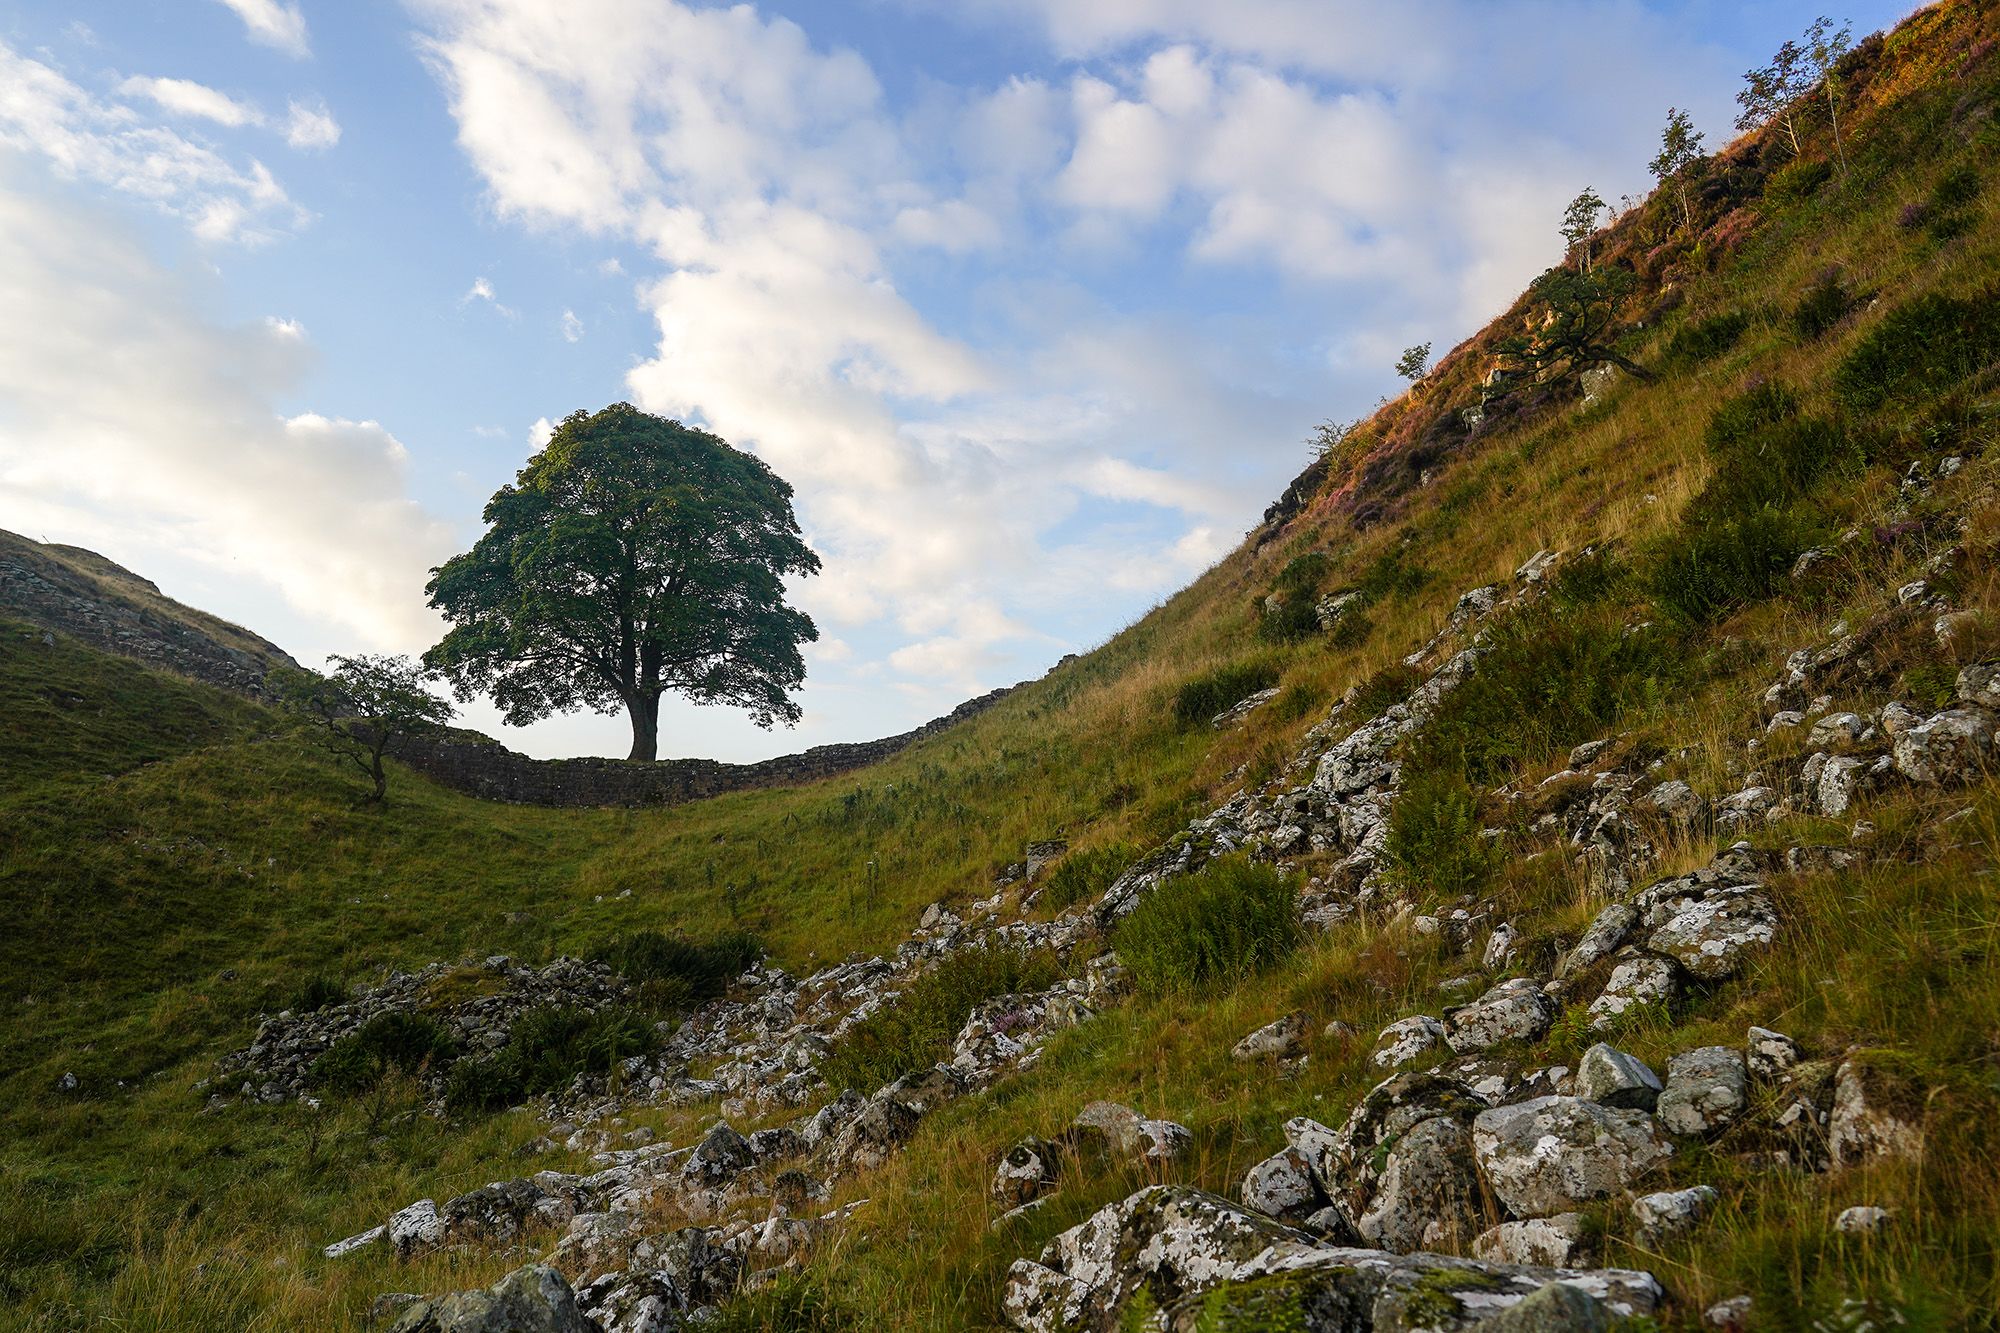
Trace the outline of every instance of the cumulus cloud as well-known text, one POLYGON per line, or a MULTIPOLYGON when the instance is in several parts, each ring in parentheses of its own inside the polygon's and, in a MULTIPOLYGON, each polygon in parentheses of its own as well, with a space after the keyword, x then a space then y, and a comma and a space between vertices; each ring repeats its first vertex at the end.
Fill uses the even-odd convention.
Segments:
POLYGON ((294 99, 289 104, 284 130, 286 141, 291 147, 304 151, 324 150, 337 145, 341 137, 341 127, 323 102, 316 101, 308 102, 294 99))
POLYGON ((579 342, 584 335, 585 330, 582 320, 571 310, 565 308, 560 321, 560 330, 565 340, 571 343, 579 342))
POLYGON ((464 306, 476 303, 487 305, 504 318, 512 319, 517 317, 517 312, 499 300, 494 286, 488 277, 482 276, 477 277, 460 299, 459 304, 464 306))
POLYGON ((281 318, 228 327, 204 317, 200 295, 114 224, 51 198, 14 163, 0 158, 0 309, 0 401, 7 403, 8 429, 0 434, 0 522, 46 525, 87 534, 104 528, 103 515, 117 515, 117 540, 227 570, 274 590, 306 617, 342 628, 360 646, 404 651, 428 643, 434 628, 420 593, 426 570, 452 549, 452 533, 408 497, 408 452, 380 422, 277 410, 275 404, 295 393, 312 351, 303 328, 281 318))
MULTIPOLYGON (((0 145, 42 158, 63 178, 87 182, 147 201, 164 212, 183 218, 205 241, 255 241, 270 239, 279 228, 299 225, 305 218, 266 167, 254 158, 236 164, 205 144, 144 120, 130 107, 96 98, 49 66, 0 44, 0 145)), ((220 109, 199 85, 156 79, 146 95, 161 101, 157 84, 172 85, 166 98, 180 98, 184 106, 205 103, 210 118, 220 109)))
POLYGON ((306 21, 297 2, 288 3, 283 0, 219 0, 239 17, 251 41, 271 47, 295 58, 303 58, 311 54, 306 21))

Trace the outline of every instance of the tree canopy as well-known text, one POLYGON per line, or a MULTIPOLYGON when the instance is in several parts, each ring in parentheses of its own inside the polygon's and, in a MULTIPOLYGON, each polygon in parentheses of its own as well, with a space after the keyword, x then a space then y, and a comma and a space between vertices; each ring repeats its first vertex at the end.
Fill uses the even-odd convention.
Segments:
POLYGON ((659 697, 672 690, 696 702, 744 707, 759 726, 796 722, 801 712, 791 696, 805 679, 800 645, 818 638, 812 619, 785 602, 785 578, 816 573, 821 562, 800 537, 789 486, 761 461, 712 434, 620 404, 567 416, 544 448, 485 507, 488 530, 471 550, 435 569, 426 593, 454 627, 424 660, 451 681, 461 699, 488 692, 515 726, 579 707, 630 714, 635 761, 656 756, 659 697))
POLYGON ((324 676, 311 671, 283 669, 273 672, 272 682, 281 702, 318 730, 327 749, 351 762, 372 780, 371 803, 384 804, 386 793, 385 751, 399 738, 434 730, 452 719, 452 706, 425 689, 427 671, 404 656, 336 655, 330 659, 334 671, 324 676))

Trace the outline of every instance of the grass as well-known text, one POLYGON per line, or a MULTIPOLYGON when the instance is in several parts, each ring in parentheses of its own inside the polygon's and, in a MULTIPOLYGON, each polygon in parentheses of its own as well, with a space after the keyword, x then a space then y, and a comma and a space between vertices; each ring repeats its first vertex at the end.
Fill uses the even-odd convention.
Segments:
POLYGON ((1171 878, 1149 893, 1115 931, 1112 943, 1141 990, 1152 994, 1187 993, 1239 983, 1283 958, 1301 938, 1296 915, 1297 885, 1273 868, 1237 856, 1214 860, 1198 872, 1171 878))
MULTIPOLYGON (((317 976, 344 992, 393 970, 505 951, 526 962, 599 950, 635 969, 746 930, 790 970, 892 946, 930 902, 981 899, 1027 841, 1060 834, 1080 848, 1151 848, 1255 776, 1279 774, 1326 701, 1366 682, 1386 702, 1412 682, 1386 670, 1437 630, 1464 589, 1500 582, 1538 549, 1610 544, 1610 558, 1573 561, 1545 615, 1507 629, 1412 760, 1486 803, 1495 783, 1538 779, 1574 741, 1613 735, 1715 795, 1741 779, 1763 685, 1839 617, 1863 624, 1882 596, 1957 543, 1954 603, 1994 617, 2000 529, 1985 296, 2000 265, 2000 230, 1977 183, 1992 143, 1963 112, 2000 91, 1992 66, 1957 67, 2000 20, 1953 3, 1913 18, 1925 41, 1890 40, 1880 79, 1858 81, 1846 176, 1816 146, 1736 206, 1748 230, 1688 248, 1649 204, 1622 221, 1605 254, 1662 255, 1686 311, 1641 330, 1636 351, 1662 379, 1629 383, 1588 412, 1550 401, 1410 459, 1369 453, 1283 531, 1237 552, 1124 632, 987 712, 872 769, 802 789, 746 793, 667 811, 555 811, 481 804, 399 772, 378 812, 337 768, 255 706, 10 625, 0 633, 0 1293, 0 1308, 25 1328, 361 1327, 375 1293, 490 1284, 515 1259, 476 1252, 329 1264, 317 1249, 402 1207, 532 1169, 515 1156, 543 1127, 516 1113, 441 1121, 418 1113, 424 1089, 397 1066, 365 1097, 201 1113, 214 1063, 317 976), (1259 638, 1262 597, 1288 579, 1299 588, 1364 594, 1341 637, 1259 638), (1906 464, 1950 450, 1973 460, 1920 506, 1910 534, 1874 540, 1906 464), (1865 540, 1837 547, 1849 577, 1810 598, 1777 576, 1778 552, 1853 527, 1865 540), (1668 591, 1669 552, 1713 519, 1798 513, 1805 530, 1740 531, 1694 558, 1694 591, 1668 591), (1803 338, 1790 316, 1830 267, 1849 291, 1882 297, 1803 338), (1218 734, 1202 724, 1248 692, 1282 682, 1287 699, 1218 734), (1903 201, 1938 202, 1964 224, 1947 236, 1897 223, 1903 201)), ((1230 863, 1184 885, 1122 943, 1147 971, 1141 997, 1059 1037, 1033 1072, 926 1117, 910 1152, 836 1201, 870 1198, 854 1227, 812 1259, 797 1289, 742 1308, 743 1327, 828 1327, 824 1295, 871 1328, 993 1328, 1006 1264, 1139 1184, 1168 1177, 1229 1193, 1297 1113, 1336 1123, 1376 1076, 1366 1053, 1381 1024, 1441 1006, 1438 983, 1476 967, 1439 940, 1372 916, 1292 944, 1273 913, 1256 932, 1222 912, 1279 900, 1269 870, 1230 863), (1073 1163, 1053 1204, 996 1232, 990 1165, 1022 1133, 1054 1134, 1097 1096, 1189 1124, 1195 1152, 1173 1168, 1073 1163), (1294 1009, 1361 1034, 1314 1037, 1309 1062, 1280 1076, 1227 1058, 1240 1036, 1294 1009)), ((1931 1089, 1922 1162, 1825 1177, 1751 1171, 1720 1150, 1684 1154, 1668 1183, 1728 1186, 1717 1224, 1655 1255, 1612 1227, 1615 1260, 1656 1268, 1683 1297, 1666 1322, 1692 1328, 1705 1301, 1750 1291, 1779 1327, 1834 1319, 1848 1297, 1895 1307, 1915 1327, 1990 1321, 2000 1209, 1990 1034, 1999 1027, 1992 785, 1961 794, 1881 797, 1862 807, 1892 853, 1866 872, 1784 882, 1786 933, 1749 973, 1633 1023, 1619 1038, 1658 1069, 1670 1053, 1774 1025, 1828 1056, 1854 1045, 1902 1051, 1931 1089), (1829 1219, 1856 1201, 1895 1207, 1901 1222, 1876 1243, 1839 1239, 1829 1219)), ((1553 840, 1513 830, 1483 894, 1544 954, 1561 947, 1600 904, 1553 840)), ((915 999, 854 1074, 864 1082, 935 1052, 982 993, 1034 979, 1009 961, 915 999)), ((1359 434, 1369 448, 1432 448, 1424 414, 1470 403, 1483 362, 1475 349, 1359 434)), ((1971 647, 1940 647, 1926 625, 1882 649, 1882 678, 1840 703, 1875 703, 1902 680, 1933 689, 1971 647)), ((714 1106, 632 1113, 666 1140, 688 1143, 717 1113, 714 1106)), ((1767 840, 1845 841, 1846 819, 1778 825, 1767 840)), ((1700 864, 1715 842, 1703 828, 1665 846, 1663 868, 1700 864)), ((1561 1027, 1523 1060, 1572 1061, 1582 1034, 1561 1027)), ((1430 821, 1440 854, 1474 826, 1462 813, 1430 821)), ((584 1165, 559 1151, 532 1168, 584 1165)))

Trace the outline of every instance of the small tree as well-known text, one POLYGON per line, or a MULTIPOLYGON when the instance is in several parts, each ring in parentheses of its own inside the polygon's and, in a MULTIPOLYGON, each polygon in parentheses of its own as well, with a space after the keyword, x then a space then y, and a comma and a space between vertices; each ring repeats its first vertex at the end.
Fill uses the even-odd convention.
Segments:
POLYGON ((1566 206, 1561 229, 1568 246, 1567 254, 1576 254, 1580 248, 1583 269, 1588 273, 1592 266, 1590 241, 1598 229, 1598 218, 1606 207, 1605 201, 1588 186, 1566 206))
POLYGON ((1530 288, 1530 297, 1546 309, 1546 318, 1537 329, 1502 340, 1497 349, 1503 375, 1487 397, 1500 397, 1528 386, 1553 384, 1598 364, 1612 364, 1645 381, 1653 378, 1651 372, 1616 351, 1611 340, 1620 315, 1635 286, 1631 272, 1614 266, 1588 272, 1560 265, 1545 272, 1530 288))
POLYGON ((1429 374, 1432 342, 1427 341, 1404 349, 1394 368, 1396 373, 1407 380, 1414 386, 1418 384, 1429 374))
POLYGON ((1784 135, 1795 158, 1802 155, 1802 138, 1799 125, 1800 101, 1811 89, 1813 81, 1806 64, 1806 53, 1796 42, 1787 41, 1779 49, 1770 65, 1748 71, 1744 75, 1746 86, 1736 94, 1736 100, 1743 109, 1736 122, 1738 130, 1751 131, 1775 122, 1784 135))
POLYGON ((454 716, 452 706, 423 687, 431 673, 405 656, 332 656, 333 672, 329 675, 285 669, 273 674, 280 701, 316 728, 328 750, 349 760, 372 780, 371 804, 382 805, 386 794, 385 752, 397 739, 436 729, 454 716))
POLYGON ((1827 17, 1821 16, 1810 26, 1805 35, 1805 56, 1814 82, 1823 86, 1838 160, 1843 177, 1847 170, 1841 136, 1838 109, 1839 93, 1836 67, 1850 50, 1850 28, 1844 25, 1836 31, 1827 17))
POLYGON ((1663 130, 1661 151, 1649 163, 1650 172, 1663 184, 1674 183, 1682 209, 1684 224, 1690 236, 1694 231, 1689 180, 1690 173, 1703 159, 1701 148, 1704 137, 1702 133, 1694 129, 1690 114, 1678 108, 1670 108, 1666 125, 1663 130))

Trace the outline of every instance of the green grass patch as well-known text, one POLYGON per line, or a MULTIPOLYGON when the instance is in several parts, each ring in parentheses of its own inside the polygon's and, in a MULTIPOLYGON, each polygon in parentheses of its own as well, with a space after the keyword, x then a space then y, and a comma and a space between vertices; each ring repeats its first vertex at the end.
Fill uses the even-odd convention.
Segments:
POLYGON ((1285 958, 1300 940, 1296 883, 1272 867, 1236 856, 1217 859, 1197 872, 1170 878, 1154 889, 1114 931, 1113 945, 1141 990, 1155 995, 1235 984, 1285 958))
POLYGON ((1966 298, 1932 292, 1901 304, 1870 329, 1839 366, 1833 379, 1841 401, 1860 412, 1940 396, 1991 365, 2000 354, 2000 292, 1989 290, 1966 298))
POLYGON ((600 944, 590 954, 633 984, 643 1005, 656 1012, 667 1014, 686 1012, 724 994, 730 982, 763 956, 762 943, 750 932, 732 931, 700 941, 650 930, 635 932, 600 944))
POLYGON ((1175 719, 1183 728, 1204 724, 1244 699, 1275 684, 1279 674, 1277 665, 1267 658, 1253 658, 1220 667, 1185 682, 1175 694, 1173 709, 1175 719))
POLYGON ((1062 977, 1062 968, 1053 953, 987 946, 953 954, 880 1009, 844 1034, 820 1069, 830 1086, 870 1092, 904 1075, 925 1069, 950 1056, 953 1041, 978 1004, 1003 995, 1046 990, 1062 977))
POLYGON ((1042 887, 1039 905, 1058 913, 1080 902, 1091 901, 1099 897, 1137 857, 1130 847, 1120 844, 1071 852, 1064 856, 1050 872, 1042 887))

